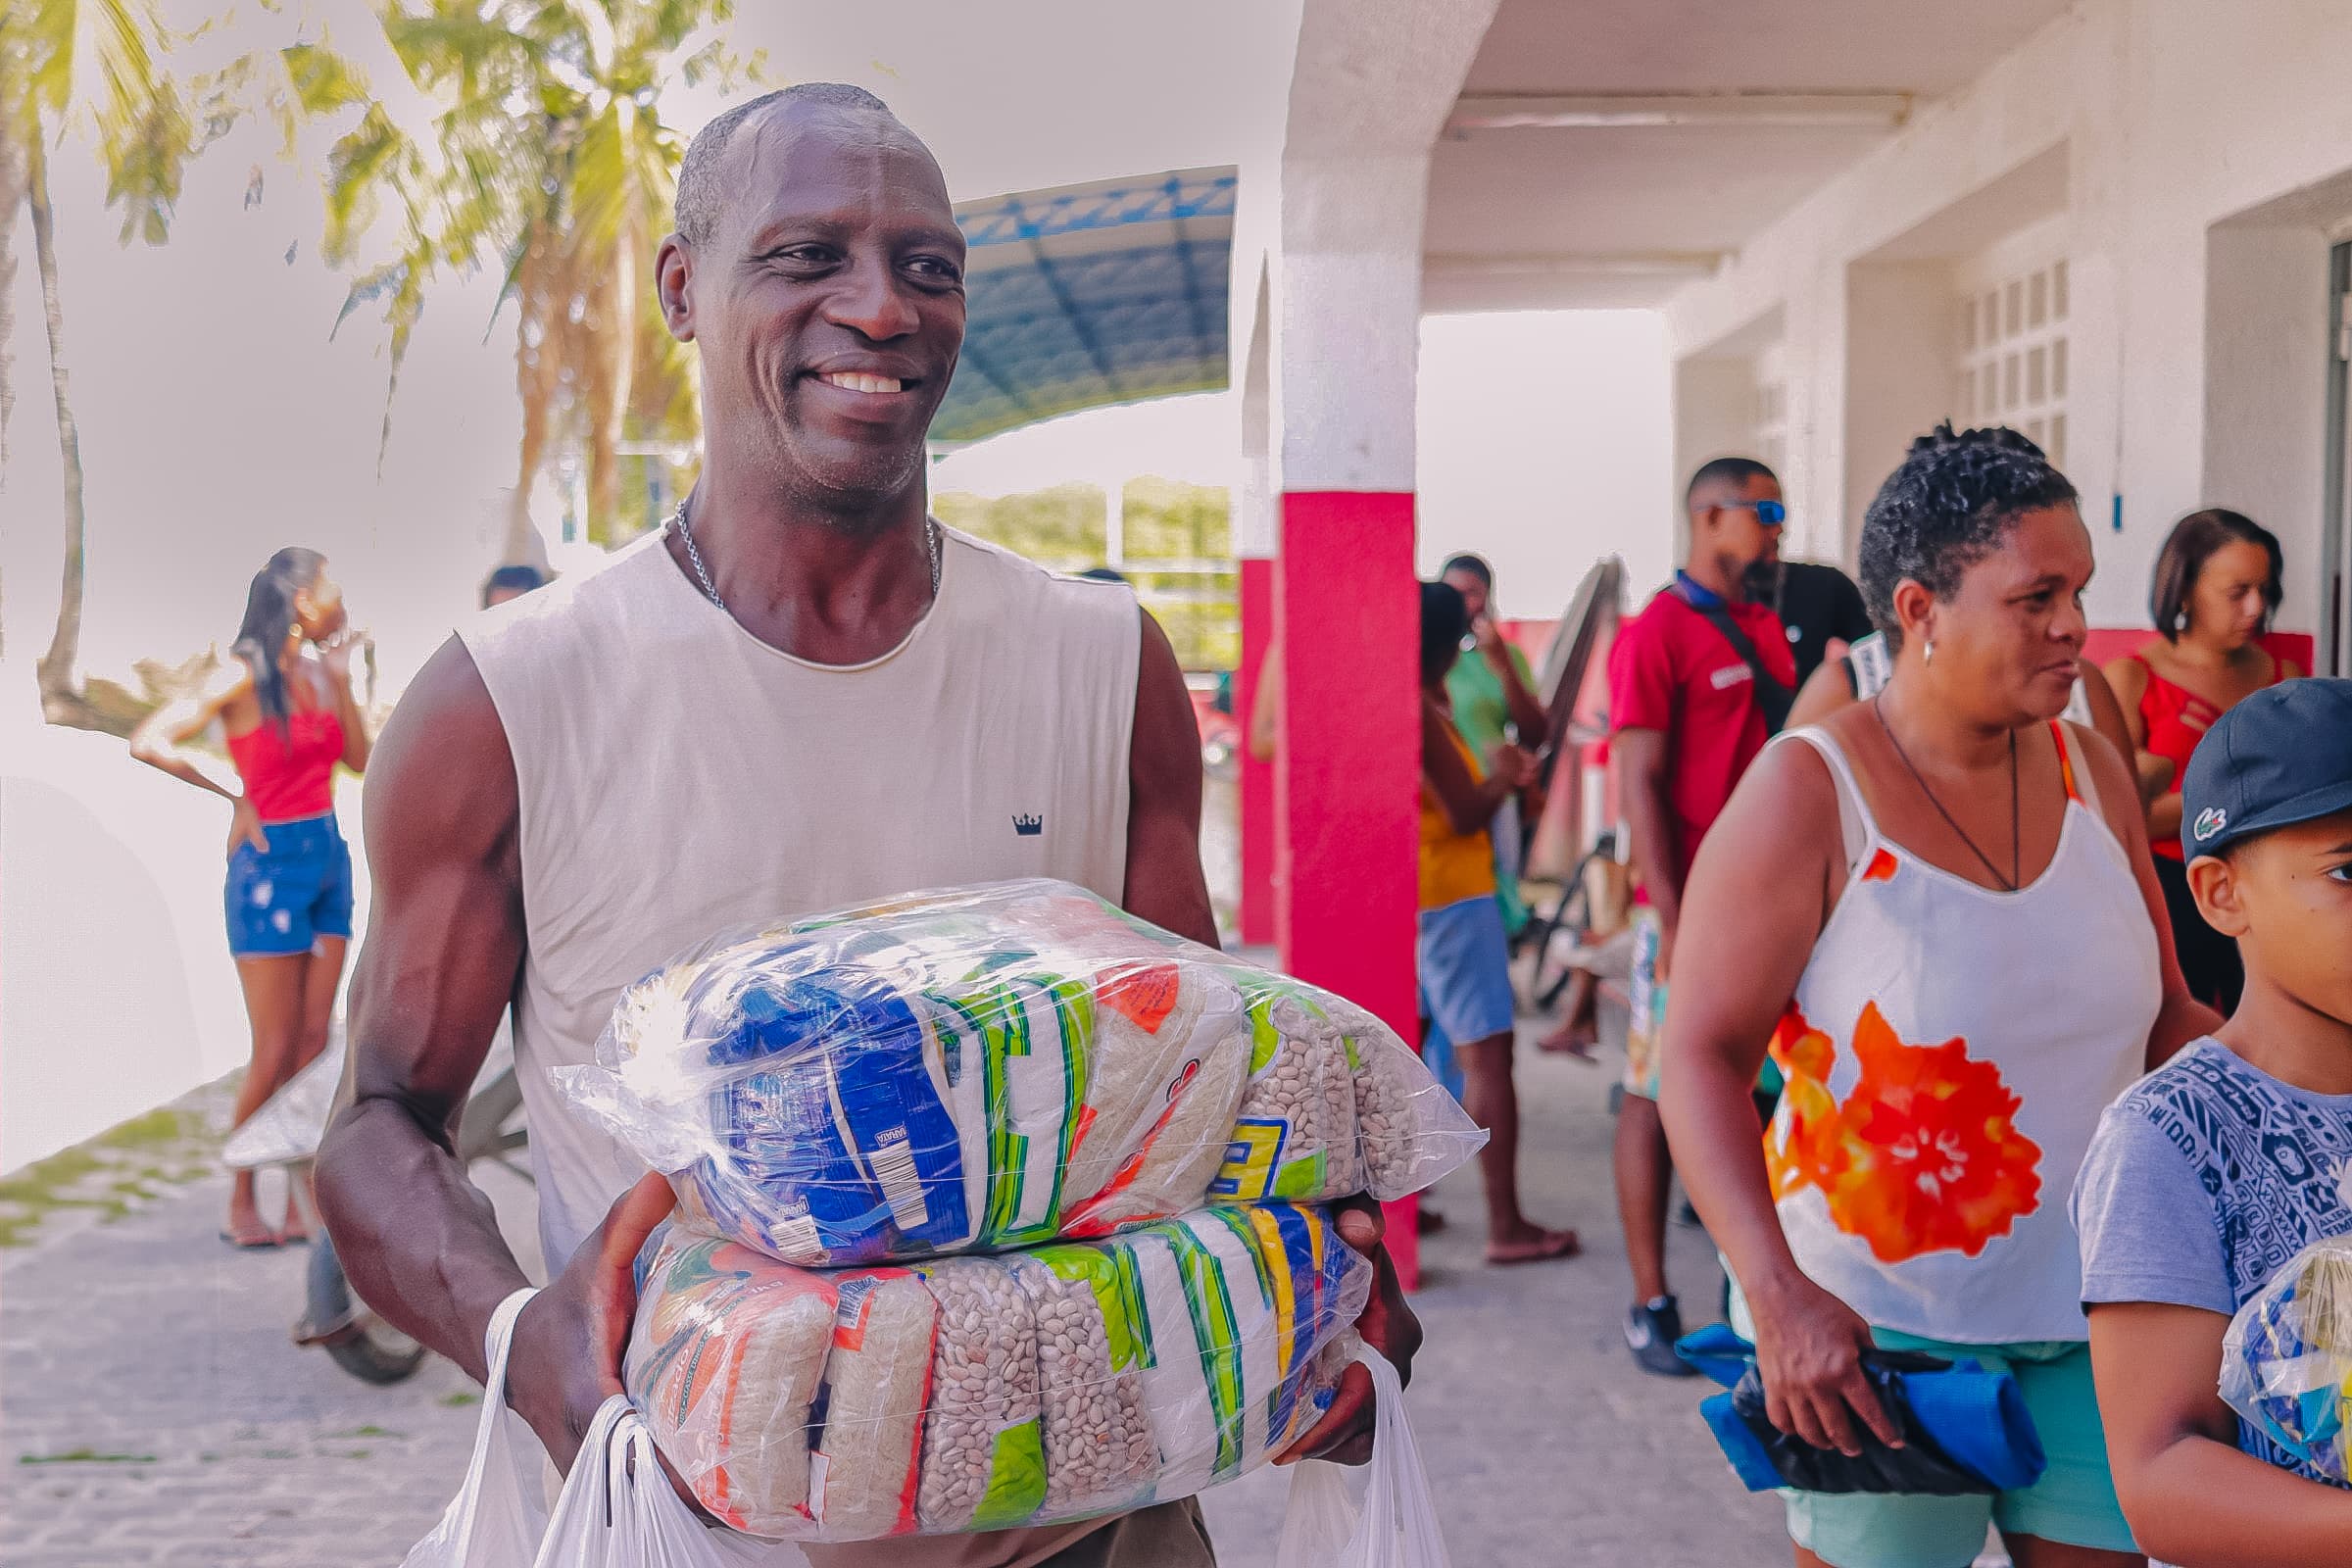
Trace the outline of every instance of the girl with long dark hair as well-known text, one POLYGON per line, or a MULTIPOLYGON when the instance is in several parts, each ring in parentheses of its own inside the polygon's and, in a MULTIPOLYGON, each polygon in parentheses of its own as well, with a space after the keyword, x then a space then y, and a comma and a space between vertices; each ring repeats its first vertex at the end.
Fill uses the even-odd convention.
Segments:
MULTIPOLYGON (((349 625, 341 594, 318 552, 290 546, 275 553, 254 579, 230 659, 216 666, 199 688, 165 705, 143 722, 130 742, 136 758, 232 803, 224 906, 231 954, 236 960, 252 1031, 252 1059, 233 1109, 240 1124, 323 1049, 352 929, 352 858, 335 819, 332 793, 335 766, 365 771, 371 743, 351 679, 351 655, 366 642, 349 625), (216 720, 220 723, 233 771, 189 744, 216 720)), ((308 1240, 302 1210, 290 1193, 284 1227, 272 1230, 259 1214, 252 1172, 235 1175, 224 1241, 243 1250, 308 1240)))
POLYGON ((2256 691, 2307 672, 2261 645, 2282 597, 2282 553, 2276 535, 2239 513, 2218 508, 2191 513, 2177 523, 2157 559, 2149 605, 2158 635, 2105 668, 2125 712, 2141 770, 2167 779, 2148 807, 2148 827, 2183 973, 2195 997, 2227 1015, 2235 1009, 2244 975, 2235 944, 2206 923, 2189 890, 2180 840, 2180 778, 2201 736, 2226 710, 2256 691))

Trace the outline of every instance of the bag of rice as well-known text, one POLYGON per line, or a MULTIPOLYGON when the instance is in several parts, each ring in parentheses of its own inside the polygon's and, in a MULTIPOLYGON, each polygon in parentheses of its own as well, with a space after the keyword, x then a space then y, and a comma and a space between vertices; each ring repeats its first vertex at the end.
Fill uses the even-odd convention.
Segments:
POLYGON ((1392 1031, 1340 998, 1161 931, 1068 884, 1035 879, 927 895, 718 938, 626 989, 592 1064, 556 1070, 564 1091, 669 1178, 695 1224, 808 1267, 892 1262, 1111 1233, 1215 1201, 1325 1201, 1363 1191, 1387 1200, 1426 1186, 1472 1155, 1485 1139, 1392 1031))
POLYGON ((1085 1142, 1071 1159, 1069 1188, 1081 1197, 1063 1216, 1062 1234, 1084 1238, 1173 1215, 1198 1204, 1226 1158, 1249 1074, 1251 1044, 1239 991, 1223 973, 1161 963, 1116 971, 1101 984, 1097 1000, 1095 1068, 1087 1099, 1085 1142))
POLYGON ((916 1528, 918 1465, 923 1418, 930 1399, 938 1306, 925 1283, 909 1271, 883 1269, 836 1277, 839 1306, 811 1426, 820 1433, 809 1465, 809 1508, 821 1533, 836 1540, 862 1540, 911 1532, 916 1528))
POLYGON ((806 1532, 810 1523, 808 1420, 835 1319, 838 1296, 828 1278, 785 1266, 724 1239, 700 1236, 673 1226, 653 1239, 624 1368, 624 1382, 663 1450, 705 1508, 735 1528, 770 1537, 806 1532))
POLYGON ((1156 1496, 1184 1495, 1255 1467, 1303 1435, 1327 1407, 1337 1380, 1319 1386, 1311 1374, 1318 1350, 1353 1323, 1368 1298, 1369 1275, 1361 1259, 1340 1242, 1322 1211, 1286 1205, 1207 1208, 1133 1235, 1152 1337, 1146 1400, 1163 1473, 1156 1496))

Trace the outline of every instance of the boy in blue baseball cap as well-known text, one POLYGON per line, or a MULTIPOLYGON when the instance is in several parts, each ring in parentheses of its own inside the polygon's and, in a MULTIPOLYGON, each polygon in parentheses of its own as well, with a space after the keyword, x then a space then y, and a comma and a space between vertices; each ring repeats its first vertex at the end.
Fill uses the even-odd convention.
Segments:
POLYGON ((2116 1489, 2140 1548, 2178 1568, 2257 1561, 2282 1568, 2352 1563, 2352 1497, 2241 1422, 2216 1393, 2225 1334, 2233 1312, 2310 1243, 2352 1230, 2344 1192, 2352 1159, 2352 680, 2296 680, 2263 690, 2228 710, 2199 743, 2183 778, 2182 843, 2190 883, 2205 920, 2239 944, 2247 975, 2241 1004, 2218 1034, 2193 1044, 2132 1088, 2105 1113, 2073 1193, 2094 1370, 2116 1489))

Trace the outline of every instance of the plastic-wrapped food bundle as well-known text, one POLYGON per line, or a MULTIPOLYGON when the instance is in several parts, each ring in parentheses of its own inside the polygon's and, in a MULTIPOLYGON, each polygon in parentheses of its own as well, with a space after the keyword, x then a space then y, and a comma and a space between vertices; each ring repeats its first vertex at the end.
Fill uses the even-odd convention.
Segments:
POLYGON ((2239 1307, 2226 1335, 2220 1384, 2222 1398, 2254 1428, 2316 1474, 2340 1484, 2352 1484, 2352 1236, 2336 1236, 2310 1245, 2239 1307))
POLYGON ((564 1089, 670 1179, 696 1227, 809 1267, 894 1262, 1102 1235, 1218 1201, 1326 1201, 1364 1191, 1386 1200, 1423 1188, 1468 1159, 1485 1138, 1393 1032, 1343 999, 1166 933, 1067 883, 1034 879, 933 894, 713 940, 625 991, 592 1065, 559 1070, 564 1089))
POLYGON ((999 1529, 1074 1518, 1185 1496, 1257 1466, 1303 1435, 1327 1408, 1354 1348, 1350 1327, 1369 1297, 1371 1266, 1342 1243, 1321 1209, 1276 1205, 1212 1207, 1096 1241, 1066 1242, 997 1255, 948 1258, 913 1267, 811 1273, 677 1225, 659 1237, 646 1272, 625 1381, 662 1448, 710 1512, 739 1530, 779 1539, 841 1541, 999 1529))

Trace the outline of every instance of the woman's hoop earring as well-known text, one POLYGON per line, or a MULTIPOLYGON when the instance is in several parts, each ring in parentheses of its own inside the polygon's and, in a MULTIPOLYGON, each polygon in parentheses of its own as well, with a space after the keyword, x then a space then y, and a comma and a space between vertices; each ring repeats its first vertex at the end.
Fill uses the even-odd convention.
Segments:
POLYGON ((1932 662, 1935 645, 1932 638, 1925 641, 1923 652, 1923 665, 1932 662))
POLYGON ((2185 631, 2189 626, 2190 618, 2186 612, 2182 611, 2176 613, 2174 624, 2176 631, 2185 631))

